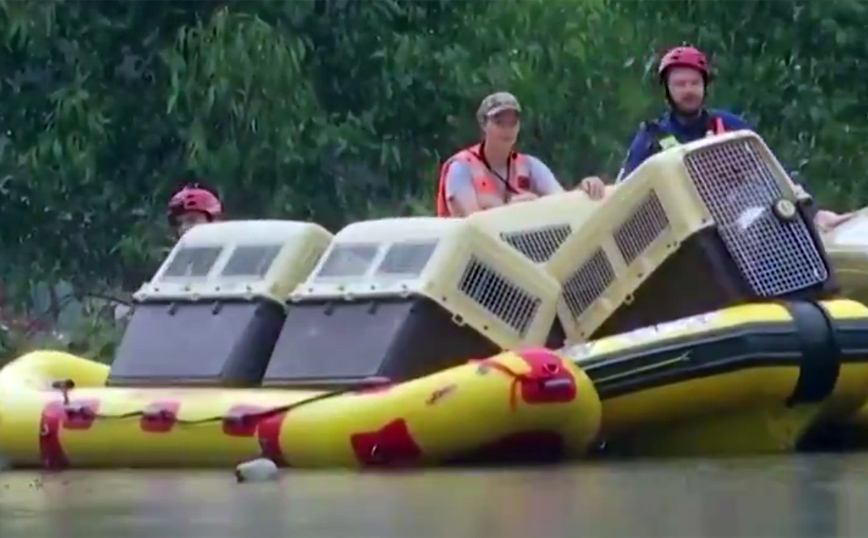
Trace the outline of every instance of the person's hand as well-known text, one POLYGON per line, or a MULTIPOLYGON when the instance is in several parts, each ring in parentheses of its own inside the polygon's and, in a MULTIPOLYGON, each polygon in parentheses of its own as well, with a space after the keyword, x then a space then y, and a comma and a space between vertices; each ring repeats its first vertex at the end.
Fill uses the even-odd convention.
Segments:
POLYGON ((521 191, 513 195, 510 199, 510 203, 533 201, 539 198, 538 194, 528 191, 521 191))
POLYGON ((854 216, 854 212, 841 214, 826 210, 819 210, 816 215, 814 221, 819 230, 824 233, 828 233, 841 224, 849 220, 854 216))
POLYGON ((589 198, 593 200, 600 200, 606 195, 606 185, 598 176, 590 176, 582 179, 577 189, 581 190, 588 194, 589 198))

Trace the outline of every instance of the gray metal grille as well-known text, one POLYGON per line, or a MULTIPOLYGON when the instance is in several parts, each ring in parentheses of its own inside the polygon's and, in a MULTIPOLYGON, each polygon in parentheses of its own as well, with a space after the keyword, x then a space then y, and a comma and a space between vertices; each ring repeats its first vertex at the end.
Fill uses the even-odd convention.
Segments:
POLYGON ((551 257, 569 236, 573 230, 569 224, 552 225, 529 230, 525 230, 500 234, 501 239, 536 263, 542 263, 548 261, 551 257))
POLYGON ((807 225, 800 215, 792 221, 781 220, 774 215, 772 207, 783 195, 774 173, 752 140, 736 140, 696 150, 686 156, 685 163, 690 176, 709 211, 730 254, 757 295, 767 297, 783 295, 821 283, 829 278, 828 272, 807 225))
POLYGON ((621 224, 614 234, 614 240, 626 263, 630 264, 644 252, 669 226, 668 218, 656 192, 652 190, 650 194, 641 202, 637 210, 621 224))
POLYGON ((608 258, 602 249, 598 249, 566 282, 563 286, 563 298, 574 320, 578 319, 605 291, 615 279, 615 272, 608 258))
POLYGON ((508 280, 492 268, 472 255, 463 273, 459 283, 460 291, 498 318, 524 336, 534 319, 541 303, 540 299, 508 280))

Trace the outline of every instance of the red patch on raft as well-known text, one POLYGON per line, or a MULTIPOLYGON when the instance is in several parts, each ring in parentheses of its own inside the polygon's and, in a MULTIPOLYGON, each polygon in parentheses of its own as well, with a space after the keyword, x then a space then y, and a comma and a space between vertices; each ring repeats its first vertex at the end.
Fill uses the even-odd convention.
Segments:
POLYGON ((91 428, 96 418, 100 402, 94 398, 89 400, 73 400, 66 404, 61 401, 51 401, 46 403, 41 413, 39 431, 39 441, 40 459, 43 467, 50 470, 57 470, 67 468, 69 463, 60 439, 60 430, 65 429, 86 430, 91 428))
POLYGON ((514 352, 517 356, 523 359, 529 367, 530 371, 519 376, 519 381, 521 398, 528 404, 563 403, 572 401, 576 398, 577 392, 576 380, 570 371, 563 366, 563 359, 550 350, 543 348, 534 348, 514 352))
POLYGON ((64 419, 62 424, 65 429, 76 430, 87 430, 91 428, 96 420, 100 403, 99 399, 90 399, 86 400, 73 400, 65 405, 61 404, 64 410, 64 419))
POLYGON ((280 443, 280 434, 281 428, 287 413, 286 411, 270 415, 260 421, 258 426, 257 433, 262 457, 270 459, 277 465, 283 467, 289 466, 283 454, 280 443))
POLYGON ((244 405, 239 405, 230 408, 223 420, 223 433, 228 436, 237 437, 252 437, 256 432, 263 412, 269 411, 267 407, 244 405))
POLYGON ((140 423, 140 428, 143 432, 152 433, 167 433, 171 431, 177 423, 179 410, 181 405, 180 401, 163 401, 150 403, 143 411, 140 423))
POLYGON ((65 416, 63 402, 55 401, 46 404, 43 408, 40 421, 39 440, 40 459, 43 467, 50 470, 57 470, 67 468, 69 463, 61 443, 59 432, 65 416))
POLYGON ((397 419, 390 422, 378 430, 353 434, 350 438, 351 445, 359 462, 366 466, 389 467, 411 466, 418 463, 422 455, 422 451, 412 436, 404 419, 397 419))
POLYGON ((272 460, 276 464, 284 467, 289 465, 284 456, 280 443, 280 433, 282 425, 288 413, 287 411, 275 411, 271 408, 251 405, 238 405, 230 409, 223 421, 223 434, 234 437, 250 437, 256 435, 258 440, 262 457, 272 460))

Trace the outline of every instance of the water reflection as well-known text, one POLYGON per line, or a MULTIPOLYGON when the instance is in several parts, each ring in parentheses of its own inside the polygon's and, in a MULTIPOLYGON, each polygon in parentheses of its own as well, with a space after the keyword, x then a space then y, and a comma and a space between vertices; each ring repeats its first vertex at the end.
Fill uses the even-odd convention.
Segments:
POLYGON ((868 473, 868 456, 833 455, 741 460, 656 462, 652 461, 578 465, 574 467, 514 470, 442 471, 384 474, 289 472, 277 483, 235 485, 232 473, 194 472, 73 472, 55 475, 16 473, 0 474, 0 536, 212 537, 217 536, 440 537, 489 536, 506 537, 593 536, 696 537, 779 536, 829 537, 868 535, 868 473))

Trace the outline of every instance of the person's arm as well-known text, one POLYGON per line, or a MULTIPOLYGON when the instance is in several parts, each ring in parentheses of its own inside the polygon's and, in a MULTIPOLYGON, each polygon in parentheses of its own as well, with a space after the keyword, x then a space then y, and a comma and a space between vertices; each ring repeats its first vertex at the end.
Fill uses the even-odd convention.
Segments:
POLYGON ((624 181, 630 173, 631 173, 651 155, 652 151, 652 143, 646 130, 643 125, 634 136, 622 166, 615 181, 617 183, 624 181))
POLYGON ((530 155, 526 156, 528 162, 531 184, 531 191, 539 196, 545 196, 553 194, 558 194, 566 191, 559 182, 550 168, 538 158, 530 155))
POLYGON ((457 160, 449 164, 445 182, 446 200, 451 214, 458 217, 465 217, 482 209, 479 205, 474 186, 471 167, 465 162, 457 160))

